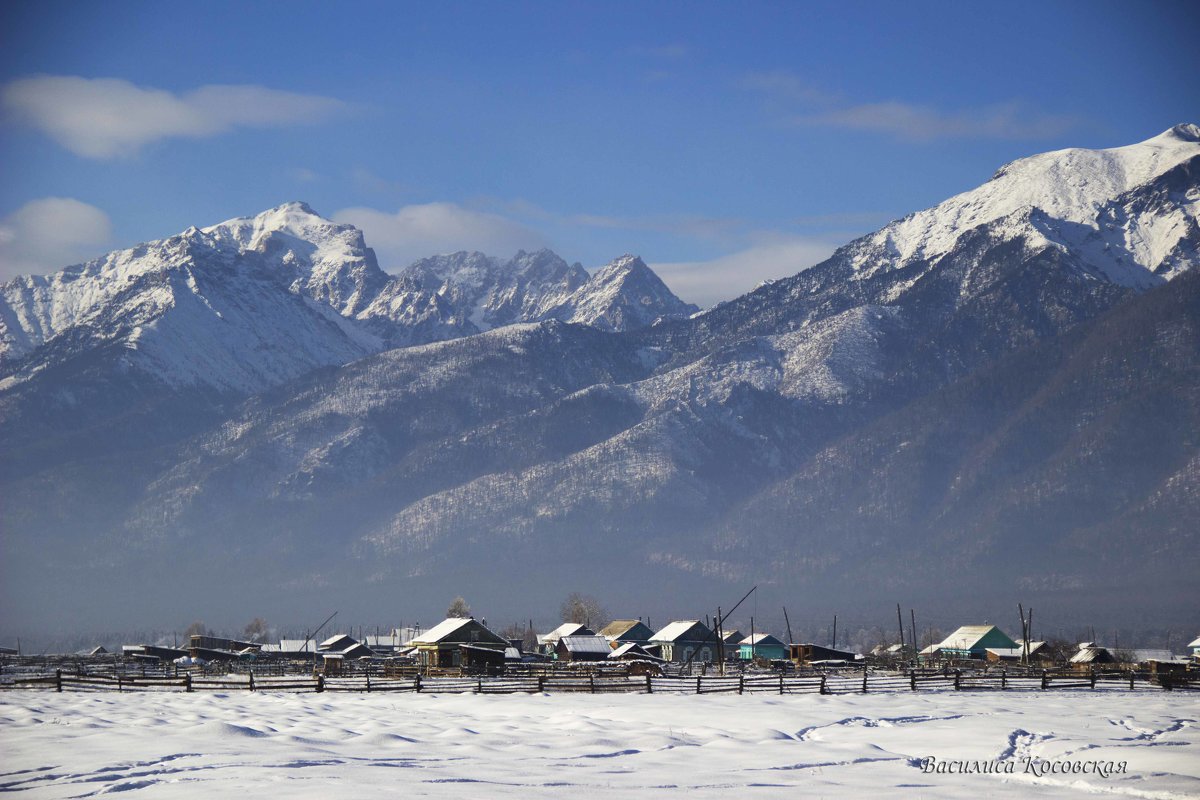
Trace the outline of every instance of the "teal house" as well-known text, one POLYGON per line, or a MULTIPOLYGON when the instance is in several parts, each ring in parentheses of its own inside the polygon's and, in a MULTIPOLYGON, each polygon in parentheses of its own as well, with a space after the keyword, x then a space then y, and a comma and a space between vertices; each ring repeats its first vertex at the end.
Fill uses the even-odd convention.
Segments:
POLYGON ((744 660, 750 660, 754 658, 775 659, 788 659, 788 651, 786 645, 773 635, 760 633, 747 637, 740 642, 739 649, 739 657, 744 660))
POLYGON ((965 659, 985 659, 987 648, 1002 649, 1014 649, 1018 647, 1017 643, 995 626, 984 625, 962 626, 939 644, 936 651, 943 657, 965 659))

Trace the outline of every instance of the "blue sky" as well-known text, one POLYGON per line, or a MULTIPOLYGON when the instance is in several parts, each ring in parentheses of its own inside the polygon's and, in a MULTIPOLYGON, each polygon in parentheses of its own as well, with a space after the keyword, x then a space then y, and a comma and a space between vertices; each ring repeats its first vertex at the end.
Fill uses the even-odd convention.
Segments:
POLYGON ((479 248, 499 256, 544 244, 592 269, 627 251, 641 254, 686 299, 708 304, 810 265, 852 237, 979 184, 1008 160, 1058 147, 1112 147, 1148 138, 1181 121, 1200 122, 1200 12, 1196 3, 677 3, 639 4, 71 3, 39 2, 0 7, 0 276, 47 271, 113 249, 302 198, 323 215, 360 224, 388 270, 433 252, 479 248))

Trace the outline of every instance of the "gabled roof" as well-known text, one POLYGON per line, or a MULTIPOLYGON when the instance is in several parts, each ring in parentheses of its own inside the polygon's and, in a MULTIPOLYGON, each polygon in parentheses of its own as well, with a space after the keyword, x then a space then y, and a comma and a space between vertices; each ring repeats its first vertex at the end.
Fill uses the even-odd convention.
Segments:
POLYGON ((429 629, 412 640, 412 643, 436 643, 473 620, 467 617, 461 618, 449 618, 429 629))
POLYGON ((346 634, 337 634, 325 640, 318 645, 318 650, 323 651, 329 650, 336 651, 342 651, 359 642, 346 634))
POLYGON ((448 641, 452 643, 459 640, 452 638, 456 635, 468 635, 464 628, 472 628, 476 630, 470 634, 472 644, 501 644, 507 647, 510 643, 475 619, 469 618, 448 618, 411 641, 412 644, 428 645, 448 641))
POLYGON ((696 620, 673 621, 653 635, 650 641, 671 642, 682 640, 697 641, 709 637, 711 632, 704 624, 696 620))
POLYGON ((738 644, 746 637, 740 630, 734 629, 731 631, 725 632, 722 637, 722 640, 727 644, 738 644))
POLYGON ((561 645, 569 652, 573 654, 600 654, 606 657, 612 649, 607 639, 597 635, 580 635, 578 636, 564 636, 559 640, 561 645))
POLYGON ((749 646, 760 646, 764 645, 771 646, 784 646, 782 641, 770 634, 764 633, 757 633, 753 635, 745 637, 739 644, 749 646))
POLYGON ((1094 661, 1106 661, 1111 657, 1107 648, 1089 643, 1082 643, 1079 651, 1070 659, 1070 663, 1091 663, 1094 661))
POLYGON ((640 626, 644 632, 643 638, 648 640, 653 633, 641 620, 613 620, 599 632, 601 635, 611 639, 617 639, 627 635, 632 630, 640 626))
POLYGON ((981 643, 988 639, 987 645, 999 647, 1011 647, 1017 645, 1013 640, 993 625, 972 625, 960 627, 940 643, 939 647, 944 650, 970 651, 981 648, 981 643))
POLYGON ((1192 648, 1200 648, 1200 637, 1197 638, 1187 645, 1187 647, 1192 648))
POLYGON ((643 646, 636 642, 627 642, 614 649, 607 657, 611 659, 620 659, 627 656, 634 658, 640 658, 657 662, 663 662, 663 659, 657 657, 649 654, 643 646))
POLYGON ((261 648, 265 651, 270 651, 287 653, 294 652, 306 652, 311 653, 317 651, 317 643, 311 639, 307 640, 301 639, 283 639, 277 647, 266 645, 261 648))
POLYGON ((562 638, 568 636, 584 636, 595 635, 595 632, 586 627, 585 625, 577 623, 564 623, 546 634, 538 637, 539 644, 555 644, 562 638))

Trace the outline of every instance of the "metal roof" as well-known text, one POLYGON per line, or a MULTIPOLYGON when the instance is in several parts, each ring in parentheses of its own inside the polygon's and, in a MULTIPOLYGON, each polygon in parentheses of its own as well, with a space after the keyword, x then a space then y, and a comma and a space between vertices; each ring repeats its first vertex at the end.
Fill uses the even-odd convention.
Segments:
POLYGON ((1187 647, 1192 648, 1200 648, 1200 637, 1199 637, 1187 645, 1187 647))
POLYGON ((553 644, 557 642, 562 638, 567 636, 588 635, 594 635, 594 632, 587 628, 585 625, 577 623, 564 623, 547 634, 537 637, 540 644, 553 644))
POLYGON ((607 639, 597 635, 581 635, 577 636, 565 636, 560 639, 560 643, 571 653, 594 653, 607 655, 612 649, 607 639))

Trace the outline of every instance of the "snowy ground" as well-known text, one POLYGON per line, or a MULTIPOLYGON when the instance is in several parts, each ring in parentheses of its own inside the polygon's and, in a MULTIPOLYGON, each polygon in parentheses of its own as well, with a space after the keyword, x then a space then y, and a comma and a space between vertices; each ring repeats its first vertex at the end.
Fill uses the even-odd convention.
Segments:
POLYGON ((134 797, 342 797, 367 795, 457 797, 594 796, 603 790, 615 797, 675 795, 682 797, 899 795, 914 797, 1010 796, 1066 797, 1092 792, 1146 798, 1200 797, 1200 697, 1177 693, 1100 691, 767 696, 611 695, 447 695, 62 693, 10 691, 0 695, 0 791, 35 797, 81 797, 126 790, 134 797), (1024 771, 1027 758, 1048 759, 1032 764, 1126 764, 1126 774, 1033 775, 1024 771), (924 774, 919 761, 929 755, 944 763, 1011 764, 1016 774, 924 774))

